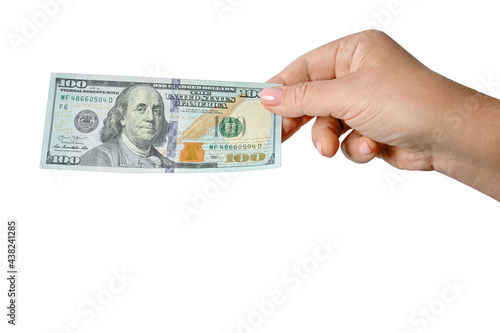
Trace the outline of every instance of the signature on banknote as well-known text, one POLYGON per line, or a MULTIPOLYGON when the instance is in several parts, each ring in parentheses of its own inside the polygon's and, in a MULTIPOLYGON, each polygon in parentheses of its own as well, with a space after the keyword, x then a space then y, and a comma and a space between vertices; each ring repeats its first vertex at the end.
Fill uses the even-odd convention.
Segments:
POLYGON ((60 135, 57 137, 60 143, 67 144, 82 144, 78 141, 84 140, 86 138, 84 137, 80 137, 73 135, 68 136, 66 135, 60 135))

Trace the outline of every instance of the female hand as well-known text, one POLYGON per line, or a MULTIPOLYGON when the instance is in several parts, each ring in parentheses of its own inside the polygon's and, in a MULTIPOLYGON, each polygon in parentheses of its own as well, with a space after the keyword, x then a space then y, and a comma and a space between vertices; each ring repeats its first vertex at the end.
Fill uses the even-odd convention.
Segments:
POLYGON ((342 143, 342 152, 354 162, 365 163, 376 157, 380 157, 397 168, 412 170, 438 170, 496 198, 500 199, 500 101, 456 83, 428 69, 387 35, 378 31, 366 31, 337 40, 303 55, 268 82, 285 84, 281 87, 264 89, 261 93, 262 104, 270 111, 283 116, 283 142, 312 118, 316 117, 312 130, 313 143, 322 155, 332 157, 337 152, 341 135, 352 129, 342 143), (494 129, 485 133, 485 126, 494 129))

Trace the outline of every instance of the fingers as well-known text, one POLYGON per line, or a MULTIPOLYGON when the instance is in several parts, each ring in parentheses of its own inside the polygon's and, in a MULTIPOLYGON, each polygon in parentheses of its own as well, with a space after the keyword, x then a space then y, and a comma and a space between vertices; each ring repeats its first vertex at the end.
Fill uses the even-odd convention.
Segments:
POLYGON ((339 119, 351 118, 358 115, 347 114, 360 103, 364 104, 358 111, 373 106, 373 99, 381 97, 372 92, 375 83, 388 69, 401 68, 415 63, 415 59, 387 35, 379 31, 365 31, 332 42, 303 55, 293 62, 280 73, 269 81, 285 84, 281 87, 264 89, 261 94, 261 103, 270 111, 285 117, 294 118, 304 116, 332 116, 339 119))
POLYGON ((347 112, 352 109, 357 100, 356 96, 360 96, 363 92, 359 91, 361 88, 352 77, 348 76, 343 78, 325 81, 311 81, 300 83, 290 86, 283 86, 263 89, 260 94, 262 105, 268 110, 284 117, 293 118, 304 116, 330 116, 340 119, 345 119, 347 112))
POLYGON ((345 156, 352 161, 358 163, 366 163, 370 161, 378 155, 380 147, 378 143, 362 135, 358 132, 354 130, 342 141, 342 150, 345 156))
POLYGON ((306 116, 302 116, 304 117, 294 118, 282 118, 282 142, 284 142, 296 132, 304 125, 314 117, 306 116))
MULTIPOLYGON (((282 135, 281 142, 285 142, 289 138, 295 133, 304 125, 314 117, 308 116, 302 116, 300 117, 292 118, 282 117, 282 135)), ((269 83, 273 83, 286 84, 286 82, 281 78, 279 74, 267 81, 269 83)))
MULTIPOLYGON (((364 63, 365 55, 369 54, 371 49, 377 46, 377 39, 390 38, 380 32, 364 32, 342 38, 322 46, 305 54, 294 61, 281 72, 267 82, 280 83, 284 87, 264 89, 261 93, 261 102, 268 110, 288 118, 295 118, 303 116, 328 116, 338 103, 342 106, 342 102, 352 93, 351 80, 343 80, 339 84, 338 79, 350 73, 356 72, 364 63)), ((339 118, 337 114, 332 116, 339 118)))
POLYGON ((312 128, 312 137, 313 143, 317 149, 320 154, 327 157, 333 157, 338 150, 339 146, 339 138, 341 134, 342 130, 342 126, 339 120, 331 117, 317 117, 315 122, 312 128))
POLYGON ((285 85, 292 85, 303 82, 335 79, 356 71, 365 64, 366 57, 373 48, 380 46, 381 43, 387 43, 393 40, 384 33, 379 31, 365 31, 363 32, 347 36, 319 47, 303 55, 290 64, 281 72, 270 80, 269 82, 281 83, 285 85))
MULTIPOLYGON (((320 120, 319 124, 331 121, 333 117, 341 120, 354 118, 358 115, 356 110, 365 109, 369 105, 359 105, 360 101, 365 104, 369 104, 369 98, 363 97, 371 87, 361 84, 360 77, 356 72, 364 66, 370 65, 370 59, 373 50, 380 46, 382 42, 393 41, 388 36, 381 32, 375 31, 369 31, 349 36, 327 44, 301 56, 268 82, 280 83, 285 86, 263 89, 260 95, 262 104, 266 109, 283 117, 283 142, 313 117, 324 117, 326 120, 320 120)), ((323 154, 331 157, 337 151, 339 133, 334 140, 329 125, 321 130, 325 138, 329 136, 333 141, 325 140, 326 146, 321 146, 323 154)))
MULTIPOLYGON (((263 106, 270 111, 284 117, 292 118, 296 118, 304 116, 328 116, 332 108, 331 102, 336 98, 331 94, 335 92, 337 96, 347 96, 339 90, 349 89, 344 85, 338 85, 334 80, 337 76, 335 65, 339 51, 345 38, 325 45, 302 56, 292 63, 280 73, 267 82, 271 82, 285 84, 281 87, 263 89, 260 95, 263 106), (334 86, 340 86, 336 90, 334 86)), ((347 64, 336 66, 343 68, 342 73, 348 67, 350 71, 350 62, 349 57, 341 56, 347 64)))

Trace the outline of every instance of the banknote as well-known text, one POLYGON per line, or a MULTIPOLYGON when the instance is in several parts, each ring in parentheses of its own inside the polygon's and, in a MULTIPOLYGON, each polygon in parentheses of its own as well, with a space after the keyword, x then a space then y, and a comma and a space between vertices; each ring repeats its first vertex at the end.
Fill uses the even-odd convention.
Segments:
POLYGON ((41 159, 41 168, 59 169, 133 172, 192 172, 239 171, 279 167, 281 158, 281 118, 263 108, 260 102, 260 90, 277 84, 131 77, 52 73, 51 77, 41 159))

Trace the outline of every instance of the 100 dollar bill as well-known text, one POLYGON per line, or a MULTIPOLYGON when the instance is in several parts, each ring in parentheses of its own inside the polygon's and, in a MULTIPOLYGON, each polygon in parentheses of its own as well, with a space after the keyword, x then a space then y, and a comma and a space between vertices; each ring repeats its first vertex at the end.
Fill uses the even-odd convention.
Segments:
POLYGON ((41 168, 61 169, 137 172, 191 172, 236 171, 279 167, 281 148, 281 118, 265 109, 260 103, 259 94, 262 89, 277 84, 127 77, 52 73, 41 160, 41 168))

